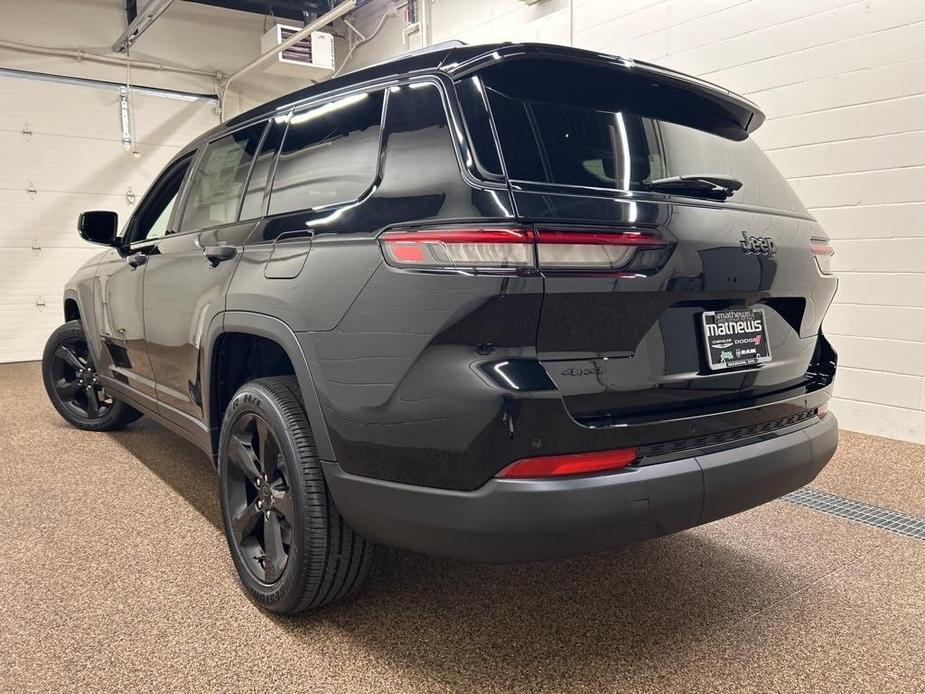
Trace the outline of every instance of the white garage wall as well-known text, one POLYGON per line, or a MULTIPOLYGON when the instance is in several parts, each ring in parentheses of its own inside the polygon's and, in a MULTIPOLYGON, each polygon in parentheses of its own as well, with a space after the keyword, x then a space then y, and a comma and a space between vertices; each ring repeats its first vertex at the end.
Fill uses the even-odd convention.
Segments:
MULTIPOLYGON (((138 60, 150 60, 160 64, 189 67, 226 76, 258 56, 264 20, 258 15, 177 0, 133 45, 132 56, 138 60)), ((112 56, 111 46, 125 29, 125 0, 0 0, 0 40, 26 44, 75 49, 112 56)), ((124 67, 59 56, 46 56, 0 47, 0 66, 47 73, 120 82, 127 78, 124 67)), ((133 73, 136 84, 199 93, 215 93, 215 77, 190 75, 166 71, 136 69, 133 73)), ((245 108, 298 87, 299 81, 257 72, 239 84, 247 93, 245 108)), ((232 94, 231 111, 238 111, 238 89, 232 94)), ((151 0, 138 0, 139 8, 151 0)))
MULTIPOLYGON (((85 209, 112 209, 124 220, 133 208, 126 197, 130 189, 139 197, 164 165, 182 146, 219 122, 215 101, 165 98, 138 91, 134 94, 134 123, 139 159, 122 149, 118 90, 48 81, 25 80, 0 73, 0 211, 0 362, 39 359, 47 335, 63 320, 62 287, 76 268, 100 249, 78 239, 75 226, 78 213, 85 209)), ((134 45, 133 58, 229 74, 259 55, 263 19, 259 16, 177 1, 134 45)), ((27 2, 0 1, 0 41, 106 53, 125 27, 124 0, 31 0, 27 2)), ((111 82, 125 82, 125 67, 0 47, 0 68, 111 82)), ((203 94, 215 94, 215 77, 154 70, 134 69, 133 84, 203 94)), ((228 104, 233 112, 300 86, 298 81, 257 75, 240 83, 249 92, 241 104, 234 94, 228 104)))
MULTIPOLYGON (((574 45, 659 63, 718 83, 756 100, 769 118, 755 136, 835 241, 840 290, 824 326, 840 355, 840 368, 833 407, 845 428, 925 443, 925 1, 906 0, 575 0, 571 12, 568 0, 541 0, 531 7, 515 0, 423 0, 430 13, 429 42, 458 38, 473 43, 501 40, 536 40, 574 45)), ((412 35, 406 47, 401 42, 402 19, 391 19, 378 38, 356 51, 356 67, 420 46, 420 34, 412 35)), ((371 28, 386 3, 375 0, 362 10, 361 30, 371 28)))

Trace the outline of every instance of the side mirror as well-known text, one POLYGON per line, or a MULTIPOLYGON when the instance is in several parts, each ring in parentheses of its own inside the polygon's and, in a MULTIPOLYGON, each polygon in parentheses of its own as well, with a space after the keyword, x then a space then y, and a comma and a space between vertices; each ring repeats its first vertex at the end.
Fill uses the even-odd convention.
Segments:
POLYGON ((82 238, 92 243, 113 246, 120 245, 117 238, 118 230, 118 213, 110 211, 87 211, 80 214, 78 221, 78 232, 82 238))

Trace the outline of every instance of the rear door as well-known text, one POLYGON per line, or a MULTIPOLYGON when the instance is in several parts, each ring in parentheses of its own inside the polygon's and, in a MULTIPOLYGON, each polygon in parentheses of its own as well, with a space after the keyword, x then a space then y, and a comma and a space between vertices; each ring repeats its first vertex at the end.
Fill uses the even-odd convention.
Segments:
POLYGON ((145 270, 144 291, 144 312, 147 348, 156 383, 157 396, 162 414, 184 426, 198 426, 203 417, 201 360, 200 350, 203 334, 216 314, 224 309, 225 293, 238 261, 244 241, 254 228, 261 210, 260 206, 248 206, 247 220, 239 216, 255 153, 260 146, 267 123, 262 122, 241 129, 208 143, 196 160, 181 213, 175 216, 173 225, 151 251, 145 270))
POLYGON ((814 376, 813 360, 821 321, 835 290, 835 282, 813 257, 813 238, 825 237, 778 172, 751 140, 729 140, 723 122, 712 127, 703 113, 695 113, 680 99, 674 111, 656 94, 602 81, 607 74, 565 66, 548 80, 527 79, 522 66, 512 74, 500 69, 482 76, 519 217, 536 229, 538 262, 546 279, 536 350, 574 417, 586 424, 626 424, 708 414, 741 406, 747 401, 805 386, 814 376))

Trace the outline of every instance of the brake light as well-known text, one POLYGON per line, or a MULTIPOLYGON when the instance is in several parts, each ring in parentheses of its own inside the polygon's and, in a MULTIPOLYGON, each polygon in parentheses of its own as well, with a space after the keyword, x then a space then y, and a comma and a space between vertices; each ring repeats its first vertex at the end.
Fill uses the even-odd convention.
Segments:
POLYGON ((831 265, 831 257, 835 254, 835 250, 829 241, 825 239, 815 238, 810 240, 811 251, 814 256, 820 271, 824 274, 832 274, 831 265))
POLYGON ((523 228, 474 228, 466 229, 388 231, 381 236, 383 253, 388 263, 399 268, 453 271, 518 272, 541 270, 559 271, 568 270, 613 271, 627 268, 639 249, 665 249, 669 243, 655 232, 631 230, 599 231, 534 230, 523 228))
POLYGON ((626 467, 637 459, 637 448, 627 448, 607 451, 530 458, 519 460, 509 465, 499 472, 495 477, 507 479, 540 478, 560 477, 618 470, 626 467))
POLYGON ((829 411, 828 404, 821 404, 817 409, 817 415, 819 419, 825 418, 829 411))

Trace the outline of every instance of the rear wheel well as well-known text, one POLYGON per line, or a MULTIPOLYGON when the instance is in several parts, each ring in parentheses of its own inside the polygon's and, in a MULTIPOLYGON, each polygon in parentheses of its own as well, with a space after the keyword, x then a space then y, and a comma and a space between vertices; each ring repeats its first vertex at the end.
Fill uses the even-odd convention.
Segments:
POLYGON ((245 333, 232 332, 221 335, 213 350, 211 390, 210 426, 212 434, 213 451, 218 451, 219 435, 224 413, 235 392, 244 384, 254 379, 274 376, 295 375, 295 371, 287 353, 280 344, 268 338, 245 333))
POLYGON ((64 311, 65 323, 74 320, 79 320, 81 316, 80 315, 79 307, 76 300, 69 298, 64 300, 64 311))

